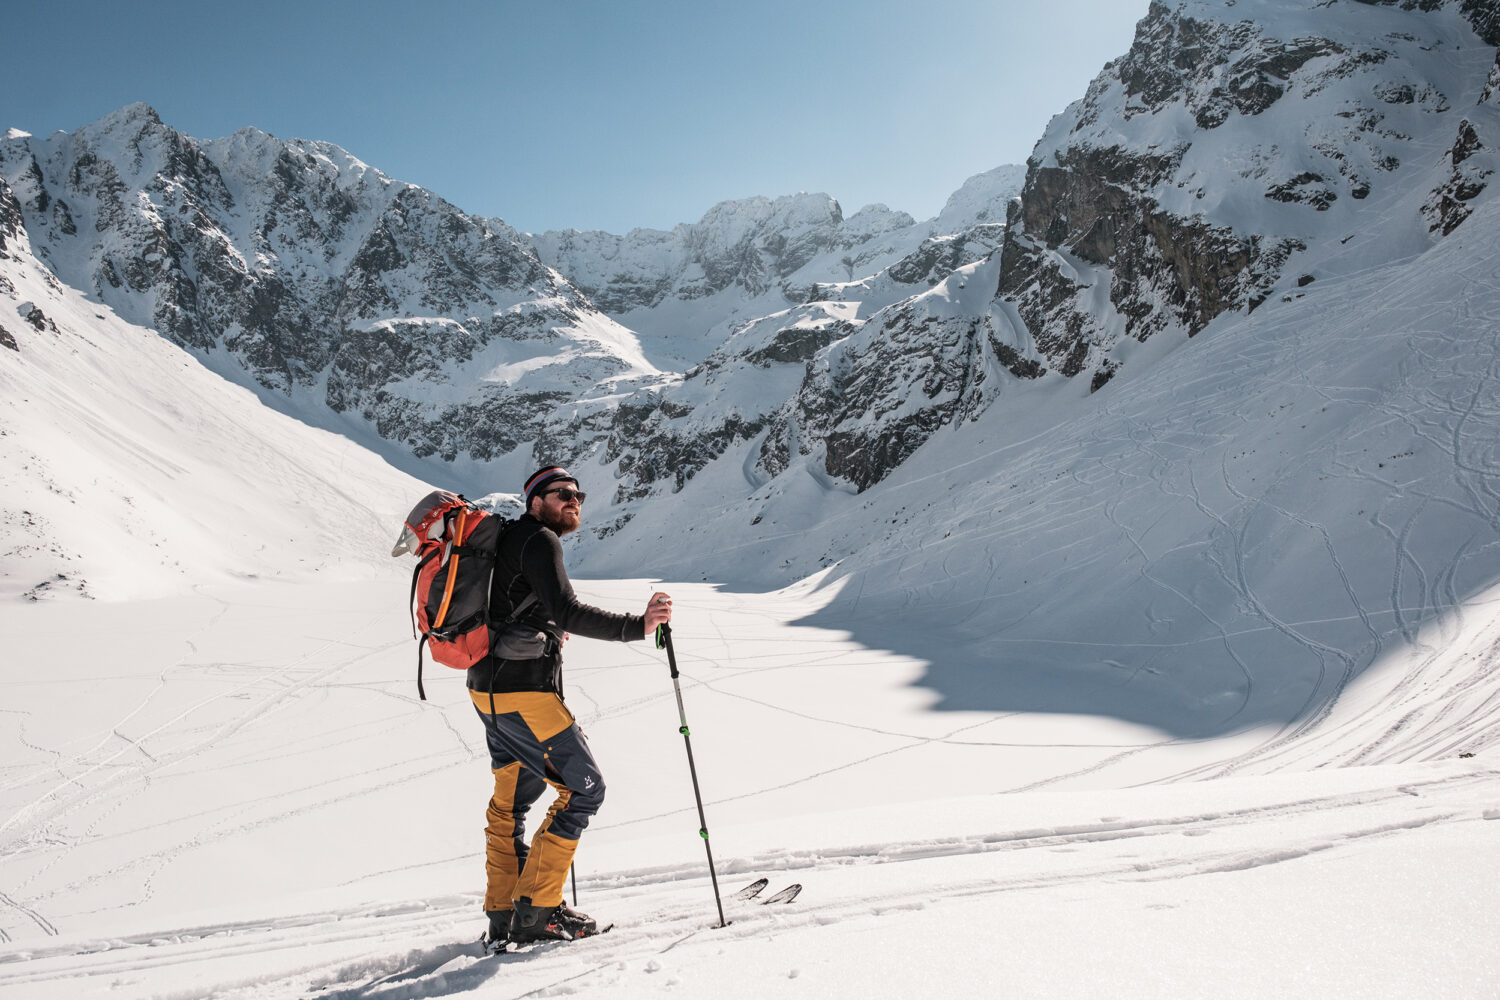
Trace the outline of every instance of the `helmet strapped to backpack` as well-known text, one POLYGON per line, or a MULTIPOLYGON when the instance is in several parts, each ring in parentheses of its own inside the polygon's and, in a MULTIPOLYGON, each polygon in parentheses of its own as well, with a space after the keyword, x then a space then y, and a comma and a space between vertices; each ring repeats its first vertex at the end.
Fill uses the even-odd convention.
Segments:
MULTIPOLYGON (((419 560, 413 575, 410 600, 414 635, 420 635, 418 651, 418 695, 425 700, 422 676, 424 646, 432 652, 435 661, 456 669, 466 669, 491 654, 496 633, 490 607, 490 595, 500 534, 514 522, 478 507, 460 495, 438 490, 427 495, 408 516, 392 556, 414 553, 419 560)), ((510 622, 535 599, 533 595, 511 613, 510 622)))

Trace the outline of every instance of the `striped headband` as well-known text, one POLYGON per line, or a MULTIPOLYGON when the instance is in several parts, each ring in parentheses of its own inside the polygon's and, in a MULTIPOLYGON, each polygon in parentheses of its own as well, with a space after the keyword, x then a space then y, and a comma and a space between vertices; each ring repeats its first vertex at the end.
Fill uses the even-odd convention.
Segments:
POLYGON ((577 485, 577 480, 569 474, 565 468, 558 466, 544 467, 535 473, 528 479, 524 488, 525 506, 529 509, 532 499, 537 495, 547 486, 558 481, 567 481, 577 485))

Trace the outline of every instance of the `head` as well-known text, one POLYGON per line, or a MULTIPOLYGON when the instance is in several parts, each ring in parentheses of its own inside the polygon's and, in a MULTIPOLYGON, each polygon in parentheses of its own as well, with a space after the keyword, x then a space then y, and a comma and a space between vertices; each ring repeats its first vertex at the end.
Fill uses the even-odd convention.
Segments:
POLYGON ((579 528, 583 495, 579 490, 577 481, 561 466, 546 466, 534 473, 526 482, 524 497, 527 511, 561 536, 579 528), (568 494, 566 500, 558 491, 568 494))

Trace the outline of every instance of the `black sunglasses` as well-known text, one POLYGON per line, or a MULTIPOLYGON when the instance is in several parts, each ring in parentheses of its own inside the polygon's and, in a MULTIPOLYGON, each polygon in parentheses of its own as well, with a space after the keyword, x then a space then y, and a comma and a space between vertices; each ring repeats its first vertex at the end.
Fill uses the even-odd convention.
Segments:
POLYGON ((560 488, 546 491, 542 495, 557 495, 562 502, 566 503, 575 499, 581 504, 586 500, 586 493, 568 488, 560 488))

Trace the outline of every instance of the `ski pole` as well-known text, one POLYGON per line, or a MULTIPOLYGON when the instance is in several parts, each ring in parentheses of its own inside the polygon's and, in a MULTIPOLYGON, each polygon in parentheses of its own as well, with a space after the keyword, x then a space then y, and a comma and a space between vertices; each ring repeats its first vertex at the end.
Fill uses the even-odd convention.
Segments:
POLYGON ((709 837, 690 738, 690 732, 686 717, 675 654, 672 643, 670 626, 663 622, 656 630, 656 646, 666 650, 681 723, 680 731, 684 739, 700 825, 699 833, 704 842, 720 922, 719 927, 726 926, 709 837))

